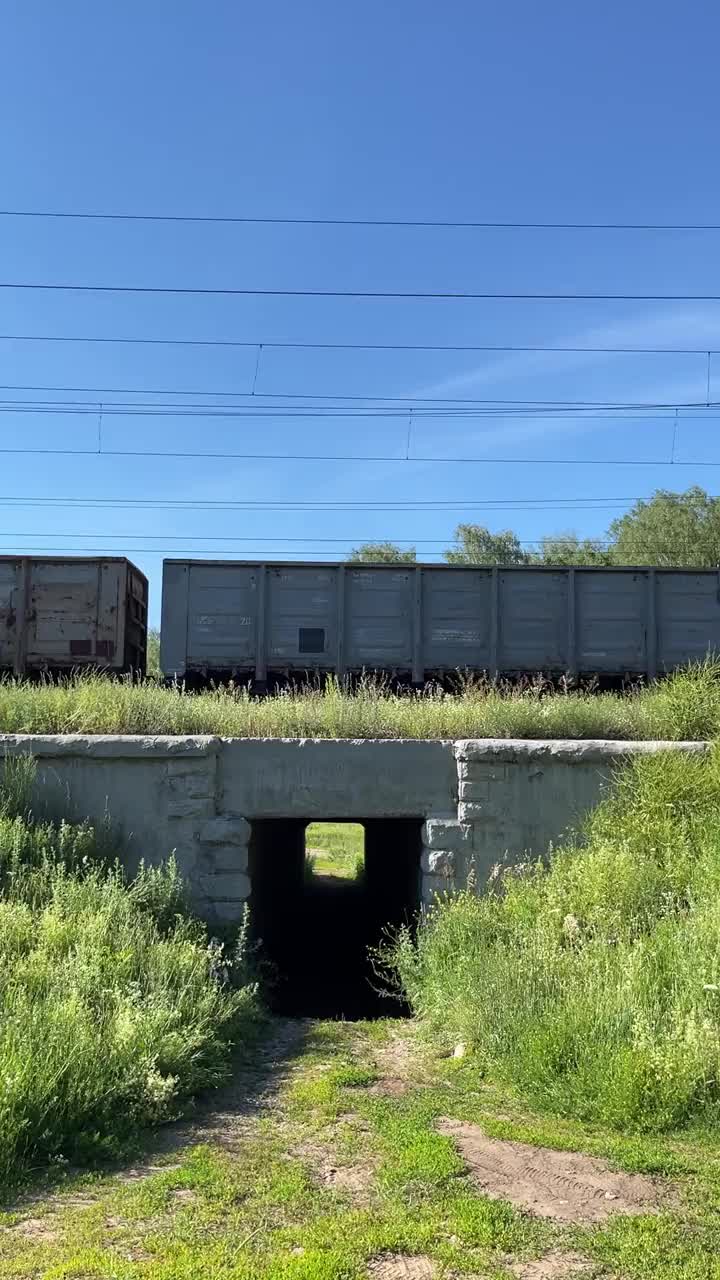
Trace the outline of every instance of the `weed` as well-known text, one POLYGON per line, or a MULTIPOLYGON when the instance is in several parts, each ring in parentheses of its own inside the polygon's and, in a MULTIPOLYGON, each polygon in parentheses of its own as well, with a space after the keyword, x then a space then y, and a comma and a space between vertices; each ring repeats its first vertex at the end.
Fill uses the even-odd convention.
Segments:
POLYGON ((102 733, 213 734, 236 737, 407 738, 540 737, 695 740, 720 734, 720 682, 717 663, 708 662, 683 669, 664 682, 622 693, 562 688, 553 692, 542 679, 510 687, 474 680, 460 681, 454 693, 431 686, 424 692, 398 693, 381 680, 367 678, 351 689, 334 680, 257 699, 247 689, 230 686, 193 694, 180 685, 165 687, 151 680, 141 683, 90 675, 49 683, 31 683, 8 678, 0 682, 0 731, 7 733, 102 733))
POLYGON ((213 956, 203 926, 189 918, 175 865, 142 869, 130 884, 118 863, 107 860, 106 840, 89 825, 35 823, 27 811, 28 786, 32 781, 26 762, 8 761, 0 794, 0 1184, 17 1179, 29 1163, 46 1168, 80 1159, 114 1156, 136 1137, 139 1128, 176 1116, 185 1098, 225 1077, 232 1035, 241 1022, 249 1023, 256 1011, 254 988, 248 984, 234 989, 221 985, 213 973, 213 956))
POLYGON ((720 755, 718 748, 701 757, 671 755, 638 760, 621 775, 614 795, 587 819, 584 844, 555 851, 548 869, 540 865, 502 877, 499 890, 480 899, 468 893, 434 906, 422 920, 416 944, 406 932, 391 946, 391 957, 416 1012, 449 1049, 460 1040, 472 1048, 477 1071, 509 1080, 537 1102, 561 1113, 628 1129, 660 1131, 719 1113, 720 1097, 720 755))

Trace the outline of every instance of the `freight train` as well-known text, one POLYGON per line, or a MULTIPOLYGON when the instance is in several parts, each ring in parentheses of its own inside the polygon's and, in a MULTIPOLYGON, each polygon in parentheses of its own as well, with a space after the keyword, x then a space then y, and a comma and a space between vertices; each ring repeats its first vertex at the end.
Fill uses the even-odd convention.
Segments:
POLYGON ((145 576, 125 558, 44 557, 0 556, 0 670, 20 675, 68 672, 82 667, 117 672, 145 672, 147 644, 148 586, 145 576))
MULTIPOLYGON (((163 563, 161 665, 165 677, 196 683, 233 678, 262 689, 279 680, 324 674, 347 676, 372 670, 418 686, 430 679, 446 680, 459 670, 511 677, 532 673, 614 679, 650 678, 720 651, 720 570, 582 567, 477 567, 425 565, 251 562, 171 559, 163 563)), ((0 557, 0 668, 21 674, 92 667, 114 672, 144 671, 147 634, 147 580, 125 559, 0 557)))

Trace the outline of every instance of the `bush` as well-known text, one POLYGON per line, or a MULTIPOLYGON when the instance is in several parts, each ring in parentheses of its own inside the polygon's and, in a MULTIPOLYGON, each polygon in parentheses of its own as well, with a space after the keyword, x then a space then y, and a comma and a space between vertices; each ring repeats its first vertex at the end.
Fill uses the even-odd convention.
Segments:
POLYGON ((177 1116, 184 1098, 221 1081, 227 1072, 233 1033, 256 1015, 256 997, 253 985, 231 986, 218 980, 217 955, 201 925, 184 914, 182 886, 174 865, 142 870, 130 884, 118 864, 108 863, 105 836, 88 826, 35 824, 25 808, 22 773, 8 764, 0 797, 0 1183, 14 1180, 30 1160, 37 1164, 119 1154, 140 1128, 177 1116))
POLYGON ((397 939, 390 956, 413 1007, 447 1046, 463 1040, 474 1048, 480 1068, 504 1079, 554 1111, 627 1129, 659 1131, 687 1123, 701 1112, 718 1110, 720 1092, 720 748, 705 756, 661 755, 636 761, 621 774, 614 796, 588 818, 584 843, 555 851, 548 868, 506 869, 482 899, 468 893, 437 903, 422 920, 416 945, 406 932, 397 939))

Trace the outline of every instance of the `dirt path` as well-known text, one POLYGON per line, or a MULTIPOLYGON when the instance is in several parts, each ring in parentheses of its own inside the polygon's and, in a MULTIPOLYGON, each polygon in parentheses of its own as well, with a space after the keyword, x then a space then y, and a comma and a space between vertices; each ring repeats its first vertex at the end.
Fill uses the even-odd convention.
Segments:
POLYGON ((62 1276, 64 1280, 193 1280, 202 1273, 214 1280, 493 1280, 569 1280, 576 1276, 617 1278, 623 1273, 600 1262, 588 1245, 607 1217, 662 1212, 666 1190, 660 1181, 620 1173, 596 1158, 491 1138, 469 1118, 483 1090, 459 1094, 457 1079, 430 1050, 421 1049, 411 1023, 354 1024, 275 1019, 250 1065, 237 1069, 230 1084, 198 1105, 191 1117, 156 1134, 141 1160, 91 1179, 70 1179, 64 1190, 24 1202, 0 1221, 0 1280, 62 1276), (468 1117, 446 1119, 454 1100, 468 1117))

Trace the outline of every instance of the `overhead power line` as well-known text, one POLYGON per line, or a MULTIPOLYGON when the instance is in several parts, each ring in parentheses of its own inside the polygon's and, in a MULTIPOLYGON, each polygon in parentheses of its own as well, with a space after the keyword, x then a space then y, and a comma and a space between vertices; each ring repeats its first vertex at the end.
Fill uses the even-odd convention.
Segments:
POLYGON ((148 222, 202 224, 308 226, 323 227, 346 227, 418 229, 599 231, 680 232, 720 232, 720 224, 711 223, 603 222, 506 221, 439 219, 409 219, 240 215, 203 215, 156 213, 125 213, 121 212, 2 209, 0 217, 15 218, 124 222, 148 222))
POLYGON ((1 281, 0 289, 65 292, 164 295, 177 296, 297 297, 360 300, 389 300, 500 301, 575 302, 598 301, 621 302, 720 302, 720 294, 652 294, 630 293, 471 291, 458 290, 432 291, 350 290, 172 286, 1 281))
MULTIPOLYGON (((269 537, 265 534, 252 536, 237 536, 220 534, 208 535, 176 535, 144 533, 114 533, 30 532, 19 531, 7 534, 0 533, 0 538, 13 537, 22 544, 26 538, 46 537, 52 539, 66 538, 70 540, 96 538, 127 542, 145 539, 172 542, 250 544, 254 546, 261 542, 265 544, 300 545, 304 547, 318 544, 327 545, 350 546, 391 542, 405 549, 418 546, 446 546, 449 538, 418 538, 407 536, 370 534, 341 537, 304 536, 300 537, 269 537)), ((522 546, 542 546, 542 539, 518 540, 522 546)), ((562 539, 562 534, 553 536, 562 539)))
POLYGON ((324 462, 382 463, 413 464, 491 465, 574 466, 689 467, 720 467, 720 459, 680 459, 654 458, 637 459, 617 458, 561 458, 470 456, 456 457, 425 455, 378 455, 258 453, 214 451, 174 451, 103 449, 77 449, 38 447, 0 447, 0 454, 32 456, 113 457, 229 461, 324 462))
POLYGON ((32 335, 13 333, 0 334, 0 341, 87 344, 149 345, 247 349, 385 351, 471 353, 595 354, 650 355, 680 355, 703 356, 719 354, 720 348, 589 346, 550 346, 507 344, 432 344, 287 341, 179 338, 162 337, 75 335, 32 335))
MULTIPOLYGON (((251 402, 236 408, 254 413, 275 410, 277 405, 255 402, 295 400, 301 402, 295 407, 297 412, 316 409, 304 401, 321 400, 321 412, 331 412, 333 401, 338 401, 344 413, 348 402, 362 402, 356 407, 364 412, 367 408, 382 414, 386 406, 393 406, 393 412, 404 414, 411 405, 413 414, 422 412, 426 407, 443 406, 443 413, 462 411, 464 406, 482 406, 493 412, 498 407, 550 410, 560 409, 647 410, 704 409, 718 406, 708 399, 681 402, 645 401, 590 401, 586 400, 434 397, 427 397, 357 394, 335 394, 265 391, 258 393, 236 390, 65 386, 20 384, 0 384, 0 391, 23 391, 100 396, 110 395, 157 396, 177 395, 234 398, 251 402)), ((137 400, 132 402, 107 402, 107 407, 202 409, 226 409, 234 406, 164 404, 137 400)), ((87 405, 86 401, 50 402, 50 404, 87 405)), ((24 400, 10 403, 26 404, 24 400)))
POLYGON ((488 402, 475 405, 359 405, 301 404, 289 406, 258 404, 231 405, 105 400, 32 400, 25 398, 0 400, 0 414, 69 415, 89 417, 152 418, 186 418, 261 421, 326 420, 357 419, 414 423, 424 421, 479 421, 488 422, 518 419, 605 421, 663 421, 671 414, 674 422, 680 410, 689 416, 680 421, 715 421, 709 410, 720 408, 720 402, 707 400, 677 403, 648 402, 587 405, 558 402, 488 402))
POLYGON ((315 501, 284 501, 275 499, 253 500, 185 500, 157 498, 150 499, 61 497, 34 497, 0 496, 0 505, 9 506, 50 508, 137 509, 154 509, 210 512, 241 511, 249 512, 272 511, 339 514, 358 511, 362 512, 441 513, 449 511, 561 511, 565 512, 618 510, 643 500, 637 497, 623 499, 601 498, 487 500, 483 501, 455 499, 416 500, 376 502, 359 500, 315 501))

